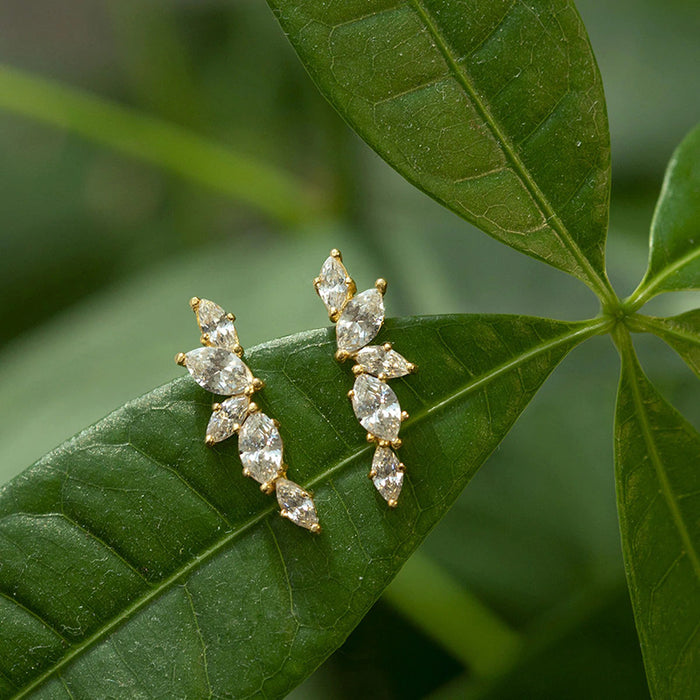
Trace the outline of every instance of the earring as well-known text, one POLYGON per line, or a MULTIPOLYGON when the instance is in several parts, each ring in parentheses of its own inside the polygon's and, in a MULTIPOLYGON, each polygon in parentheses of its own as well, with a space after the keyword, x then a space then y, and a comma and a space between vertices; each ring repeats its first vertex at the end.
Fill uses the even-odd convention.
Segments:
POLYGON ((334 356, 340 361, 354 359, 353 373, 355 377, 353 389, 348 393, 355 414, 360 423, 367 431, 367 441, 377 445, 369 474, 377 490, 392 508, 396 507, 403 483, 405 468, 394 451, 402 445, 398 435, 401 423, 409 417, 407 412, 401 410, 396 394, 387 384, 387 380, 407 375, 416 371, 417 367, 393 349, 392 344, 369 345, 379 331, 384 321, 384 296, 387 286, 385 279, 377 279, 374 287, 355 295, 356 286, 343 264, 340 252, 334 248, 324 263, 318 276, 313 282, 315 289, 327 308, 330 320, 336 323, 337 351, 334 356))
POLYGON ((177 364, 184 366, 199 385, 212 393, 228 397, 220 403, 213 403, 213 411, 206 430, 205 442, 209 447, 238 433, 238 447, 244 475, 252 478, 261 484, 261 490, 266 494, 276 493, 282 516, 296 524, 315 533, 321 531, 312 495, 286 477, 287 467, 283 460, 283 448, 278 421, 270 418, 251 400, 251 396, 264 387, 264 382, 254 376, 249 368, 242 360, 243 353, 234 324, 235 317, 211 301, 194 297, 189 301, 200 326, 202 347, 186 353, 178 353, 175 359, 177 364))

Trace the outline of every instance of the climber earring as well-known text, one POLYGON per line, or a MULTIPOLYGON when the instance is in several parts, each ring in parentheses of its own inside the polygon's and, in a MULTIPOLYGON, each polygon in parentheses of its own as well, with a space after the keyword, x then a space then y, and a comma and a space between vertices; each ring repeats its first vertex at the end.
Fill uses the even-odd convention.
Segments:
POLYGON ((390 342, 380 345, 369 345, 379 331, 384 321, 384 296, 387 286, 386 280, 378 279, 374 287, 355 295, 356 286, 343 264, 340 252, 334 248, 322 266, 320 274, 314 281, 314 287, 327 308, 330 319, 336 323, 337 351, 335 357, 340 361, 354 359, 353 372, 356 378, 353 388, 349 393, 355 415, 367 432, 367 440, 377 444, 369 475, 378 491, 391 507, 396 507, 403 482, 405 468, 393 450, 401 446, 399 431, 401 422, 408 418, 408 414, 401 410, 396 394, 387 384, 387 380, 407 375, 416 371, 417 367, 394 350, 390 342))
POLYGON ((286 478, 287 467, 283 461, 283 449, 278 422, 264 414, 251 399, 252 394, 264 387, 262 380, 254 377, 250 369, 241 359, 243 353, 234 324, 235 317, 211 301, 194 297, 190 302, 200 328, 203 347, 175 356, 177 364, 185 366, 197 383, 212 393, 228 397, 220 403, 213 403, 213 412, 206 430, 205 443, 211 446, 238 433, 238 446, 244 474, 260 482, 261 490, 268 494, 275 492, 281 509, 281 515, 298 525, 316 533, 321 530, 312 496, 298 485, 286 478))

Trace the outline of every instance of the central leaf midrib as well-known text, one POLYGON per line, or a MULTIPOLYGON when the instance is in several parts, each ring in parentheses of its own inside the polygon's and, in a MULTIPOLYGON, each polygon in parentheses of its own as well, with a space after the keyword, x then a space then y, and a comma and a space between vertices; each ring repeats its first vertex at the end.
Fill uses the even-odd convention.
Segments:
MULTIPOLYGON (((198 568, 206 561, 228 546, 233 541, 272 514, 276 509, 275 505, 270 505, 248 521, 222 538, 217 540, 199 554, 190 562, 153 587, 147 594, 137 599, 117 616, 78 645, 14 696, 15 700, 23 698, 77 658, 107 634, 129 619, 140 610, 159 597, 179 580, 198 568)), ((505 363, 475 378, 440 402, 418 412, 407 422, 407 426, 418 423, 436 411, 512 369, 547 351, 578 338, 582 340, 598 332, 608 321, 604 319, 597 319, 580 325, 576 328, 554 339, 533 347, 505 363)), ((371 449, 373 445, 365 445, 305 484, 305 488, 311 488, 344 468, 371 449)))
POLYGON ((560 241, 566 246, 577 261, 593 286, 607 299, 611 296, 603 278, 597 273, 552 206, 547 198, 534 180, 509 139, 499 126, 488 107, 479 96, 466 71, 462 69, 429 10, 423 4, 420 0, 408 0, 408 2, 420 16, 457 80, 470 97, 474 105, 501 146, 547 221, 560 237, 560 241))
POLYGON ((691 344, 700 346, 700 336, 675 327, 665 325, 663 322, 657 322, 653 319, 647 318, 639 324, 640 325, 660 336, 667 335, 691 344))
POLYGON ((686 526, 664 466, 656 448, 656 443, 651 426, 649 422, 639 385, 636 359, 630 342, 630 347, 626 353, 627 372, 629 376, 633 401, 639 417, 640 427, 665 500, 678 534, 692 565, 696 579, 700 582, 700 559, 686 526))

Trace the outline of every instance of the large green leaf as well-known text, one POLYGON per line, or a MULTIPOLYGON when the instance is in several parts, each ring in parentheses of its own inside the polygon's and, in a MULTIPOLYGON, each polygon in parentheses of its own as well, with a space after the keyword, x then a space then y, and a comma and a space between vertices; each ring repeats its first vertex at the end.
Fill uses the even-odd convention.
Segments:
POLYGON ((260 400, 280 420, 293 478, 314 489, 325 532, 316 537, 275 516, 275 504, 241 476, 234 444, 205 449, 202 439, 212 399, 186 376, 129 404, 51 453, 0 491, 0 680, 3 697, 41 691, 47 696, 105 697, 115 693, 132 697, 226 695, 279 697, 317 666, 341 642, 504 435, 555 365, 578 342, 602 329, 604 321, 573 324, 524 316, 442 316, 389 323, 382 334, 421 366, 420 374, 394 384, 403 406, 413 414, 402 432, 409 479, 397 511, 388 511, 366 477, 371 454, 344 395, 353 375, 332 359, 333 339, 329 331, 313 331, 263 345, 250 352, 250 366, 269 383, 260 400))
POLYGON ((676 316, 668 318, 658 318, 636 315, 632 317, 631 323, 634 330, 647 331, 655 334, 664 340, 675 349, 693 371, 700 377, 700 308, 676 316))
POLYGON ((700 436, 686 420, 662 398, 645 376, 637 361, 628 334, 621 334, 618 340, 622 353, 622 370, 616 416, 616 471, 619 515, 626 571, 650 688, 655 699, 696 698, 700 692, 700 495, 700 436))
POLYGON ((637 308, 648 299, 662 292, 692 289, 700 289, 700 123, 686 137, 675 151, 669 164, 651 227, 650 255, 646 276, 629 300, 637 308))
POLYGON ((343 2, 268 0, 311 76, 342 115, 375 150, 411 182, 494 237, 526 253, 576 275, 604 296, 610 294, 604 270, 604 245, 608 212, 610 168, 609 135, 602 83, 584 27, 572 0, 535 0, 525 3, 508 0, 347 0, 343 2))

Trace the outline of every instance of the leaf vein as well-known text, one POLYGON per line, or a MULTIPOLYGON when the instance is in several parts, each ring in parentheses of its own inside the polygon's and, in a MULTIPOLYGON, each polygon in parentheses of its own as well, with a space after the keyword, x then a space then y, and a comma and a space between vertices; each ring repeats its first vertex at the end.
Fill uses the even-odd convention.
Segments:
POLYGON ((203 670, 209 693, 209 698, 213 698, 213 691, 209 675, 208 664, 207 646, 200 626, 192 595, 185 581, 182 586, 183 591, 187 599, 192 615, 196 632, 201 645, 202 650, 201 657, 203 670))
POLYGON ((185 487, 207 506, 211 510, 231 529, 232 524, 226 516, 200 491, 193 486, 178 470, 150 455, 136 445, 129 439, 125 446, 132 449, 137 453, 158 467, 172 473, 183 483, 185 487))
POLYGON ((41 623, 58 637, 62 642, 68 646, 72 646, 71 642, 49 622, 38 613, 24 604, 8 593, 0 589, 0 596, 16 604, 19 608, 41 623))
MULTIPOLYGON (((275 505, 269 505, 254 516, 212 543, 190 561, 154 586, 144 595, 136 599, 118 615, 79 644, 73 646, 68 653, 23 688, 16 699, 25 697, 95 644, 128 620, 140 610, 155 600, 172 586, 196 570, 205 562, 226 548, 230 543, 269 517, 275 510, 275 505)), ((437 411, 441 410, 471 391, 478 389, 492 380, 543 353, 570 342, 581 341, 600 332, 611 323, 606 319, 595 319, 579 325, 557 337, 527 351, 507 362, 475 378, 436 405, 424 409, 407 421, 407 426, 418 423, 437 411)), ((371 445, 366 444, 304 484, 304 488, 310 488, 344 469, 372 449, 371 445)))
POLYGON ((498 125, 484 99, 478 94, 469 77, 440 31, 432 15, 421 0, 407 0, 425 24, 432 36, 437 46, 462 87, 475 106, 486 124, 498 141, 502 144, 505 155, 511 162, 521 181, 537 204, 545 219, 550 223, 552 232, 574 257, 591 286, 607 298, 613 295, 603 279, 595 270, 533 178, 510 140, 498 125))

